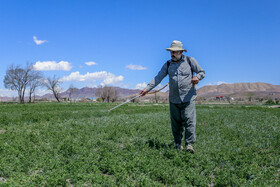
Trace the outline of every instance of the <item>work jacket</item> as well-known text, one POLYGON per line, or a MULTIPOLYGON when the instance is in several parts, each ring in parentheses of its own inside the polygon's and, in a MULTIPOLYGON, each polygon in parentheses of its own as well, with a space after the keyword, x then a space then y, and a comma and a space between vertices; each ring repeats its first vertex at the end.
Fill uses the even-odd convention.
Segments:
POLYGON ((183 55, 180 61, 179 62, 175 62, 171 60, 167 61, 162 67, 158 74, 155 77, 147 86, 145 89, 148 92, 158 85, 167 74, 169 75, 169 101, 176 104, 185 103, 190 101, 196 98, 196 91, 195 87, 191 84, 192 76, 193 78, 193 73, 196 73, 196 77, 200 80, 204 78, 205 76, 205 72, 200 66, 194 58, 185 56, 183 55))

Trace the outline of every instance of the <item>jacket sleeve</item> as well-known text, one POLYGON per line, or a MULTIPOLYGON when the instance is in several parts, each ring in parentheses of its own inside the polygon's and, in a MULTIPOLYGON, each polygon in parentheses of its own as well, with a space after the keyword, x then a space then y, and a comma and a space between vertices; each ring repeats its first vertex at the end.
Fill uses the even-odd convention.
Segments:
POLYGON ((194 72, 197 74, 195 76, 200 80, 202 80, 205 76, 205 72, 200 66, 196 60, 192 57, 189 57, 191 64, 190 62, 191 66, 191 67, 193 71, 194 72))
POLYGON ((158 85, 162 80, 168 73, 167 65, 167 61, 162 67, 161 69, 152 81, 146 86, 145 90, 148 92, 158 85))

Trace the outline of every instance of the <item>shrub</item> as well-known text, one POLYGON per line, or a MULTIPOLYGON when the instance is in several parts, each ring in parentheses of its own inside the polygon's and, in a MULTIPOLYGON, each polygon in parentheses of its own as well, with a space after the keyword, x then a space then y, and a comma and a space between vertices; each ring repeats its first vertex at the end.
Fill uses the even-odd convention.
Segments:
POLYGON ((268 101, 267 100, 265 104, 275 104, 275 102, 270 99, 268 101))

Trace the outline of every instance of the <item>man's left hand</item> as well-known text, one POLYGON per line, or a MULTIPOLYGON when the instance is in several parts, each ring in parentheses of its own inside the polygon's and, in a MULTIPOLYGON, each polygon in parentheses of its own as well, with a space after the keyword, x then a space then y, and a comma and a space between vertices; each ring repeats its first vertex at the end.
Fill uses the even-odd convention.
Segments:
POLYGON ((191 85, 192 83, 193 85, 194 86, 199 83, 199 79, 195 76, 194 76, 191 81, 191 85))

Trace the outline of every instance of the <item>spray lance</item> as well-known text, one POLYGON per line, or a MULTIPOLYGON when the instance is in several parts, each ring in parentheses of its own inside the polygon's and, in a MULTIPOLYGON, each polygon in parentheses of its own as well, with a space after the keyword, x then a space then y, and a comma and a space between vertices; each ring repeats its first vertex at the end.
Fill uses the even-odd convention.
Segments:
MULTIPOLYGON (((133 100, 142 96, 143 95, 138 95, 134 97, 133 98, 118 105, 114 107, 107 111, 109 112, 127 103, 133 100)), ((166 87, 167 87, 169 83, 168 82, 165 86, 158 90, 150 93, 145 93, 148 94, 153 94, 158 92, 162 90, 166 87)))

